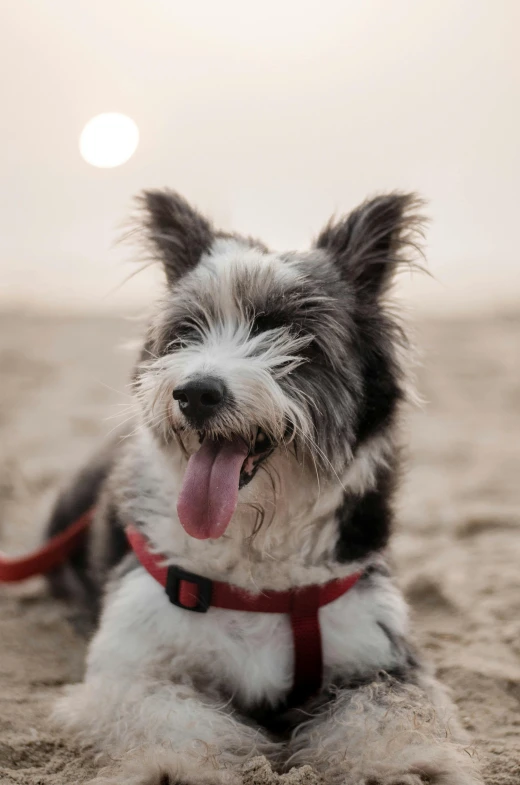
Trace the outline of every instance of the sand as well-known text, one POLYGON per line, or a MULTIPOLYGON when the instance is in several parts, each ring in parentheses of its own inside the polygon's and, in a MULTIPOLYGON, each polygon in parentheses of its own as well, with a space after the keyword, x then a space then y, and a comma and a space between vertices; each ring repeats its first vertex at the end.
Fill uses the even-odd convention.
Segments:
MULTIPOLYGON (((392 548, 401 584, 412 605, 418 639, 427 657, 434 662, 443 681, 451 687, 484 768, 487 785, 520 785, 520 317, 502 317, 491 320, 425 322, 419 326, 419 342, 424 356, 418 384, 427 404, 409 417, 409 472, 399 497, 400 516, 392 548)), ((131 355, 117 347, 137 331, 134 324, 115 318, 57 318, 0 314, 0 540, 2 548, 16 553, 37 543, 45 517, 59 483, 120 420, 127 400, 125 388, 131 355)), ((66 622, 66 609, 48 598, 42 580, 36 579, 20 587, 0 587, 0 782, 30 785, 69 785, 88 782, 96 770, 91 758, 51 729, 48 720, 49 708, 64 684, 81 679, 85 646, 66 622)), ((272 785, 276 780, 262 761, 256 761, 245 777, 246 785, 272 785)), ((306 769, 291 774, 290 785, 317 782, 313 772, 306 769)))

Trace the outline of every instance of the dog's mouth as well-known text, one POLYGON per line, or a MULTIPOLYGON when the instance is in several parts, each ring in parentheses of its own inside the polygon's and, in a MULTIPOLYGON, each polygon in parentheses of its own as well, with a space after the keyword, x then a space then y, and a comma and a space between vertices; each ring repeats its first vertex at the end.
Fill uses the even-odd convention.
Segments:
POLYGON ((267 435, 258 427, 254 443, 249 445, 241 435, 230 439, 215 439, 203 434, 200 449, 189 458, 178 500, 177 509, 180 521, 187 533, 198 539, 218 538, 223 535, 235 511, 238 501, 239 490, 251 480, 260 464, 275 447, 267 435))

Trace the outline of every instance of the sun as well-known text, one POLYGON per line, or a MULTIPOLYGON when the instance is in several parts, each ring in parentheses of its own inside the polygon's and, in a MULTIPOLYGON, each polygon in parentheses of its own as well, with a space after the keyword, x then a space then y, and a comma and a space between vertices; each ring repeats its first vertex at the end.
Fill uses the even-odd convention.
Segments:
POLYGON ((124 114, 116 113, 104 113, 94 117, 87 122, 81 133, 79 141, 79 147, 81 155, 86 162, 96 167, 103 168, 111 168, 119 166, 127 162, 136 151, 139 141, 139 130, 134 120, 124 114))

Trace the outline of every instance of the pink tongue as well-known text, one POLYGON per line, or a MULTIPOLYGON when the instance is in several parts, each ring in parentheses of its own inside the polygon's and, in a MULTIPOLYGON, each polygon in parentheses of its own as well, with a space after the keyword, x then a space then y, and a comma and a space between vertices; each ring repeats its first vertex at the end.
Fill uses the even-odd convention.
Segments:
POLYGON ((237 506, 240 472, 248 452, 248 447, 243 439, 237 437, 231 441, 215 441, 206 437, 198 451, 189 459, 177 505, 177 510, 181 524, 189 535, 198 539, 219 538, 225 531, 237 506))

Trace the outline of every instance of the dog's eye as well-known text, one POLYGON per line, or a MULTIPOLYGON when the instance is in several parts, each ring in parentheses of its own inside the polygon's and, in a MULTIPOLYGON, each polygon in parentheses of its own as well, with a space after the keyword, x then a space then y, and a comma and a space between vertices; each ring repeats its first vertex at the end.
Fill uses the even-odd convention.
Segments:
POLYGON ((201 336, 201 328, 193 320, 186 320, 177 324, 175 327, 178 340, 183 341, 190 341, 200 340, 201 336))
POLYGON ((194 321, 186 320, 172 322, 165 334, 163 344, 165 352, 170 353, 174 352, 182 347, 186 343, 193 343, 201 340, 201 331, 194 321))
POLYGON ((327 365, 327 359, 322 349, 317 340, 315 338, 301 351, 302 355, 306 358, 308 362, 311 362, 316 365, 327 365))
POLYGON ((250 324, 250 335, 253 337, 267 331, 291 326, 290 320, 286 314, 271 312, 258 312, 253 315, 250 324))

